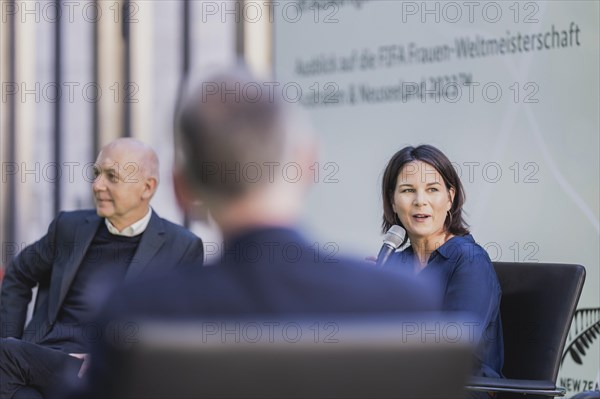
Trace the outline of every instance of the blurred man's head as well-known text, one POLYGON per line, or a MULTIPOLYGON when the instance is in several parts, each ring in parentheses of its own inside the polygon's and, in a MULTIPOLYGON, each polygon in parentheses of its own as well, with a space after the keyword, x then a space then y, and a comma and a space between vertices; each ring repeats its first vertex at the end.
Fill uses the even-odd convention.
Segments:
POLYGON ((149 203, 156 190, 159 179, 159 164, 157 155, 151 147, 141 141, 130 138, 122 138, 111 142, 101 149, 94 166, 95 180, 92 186, 98 216, 107 218, 118 230, 122 230, 144 217, 149 209, 149 203))
POLYGON ((210 209, 214 218, 224 230, 242 228, 246 225, 263 224, 288 224, 296 217, 308 182, 312 179, 309 168, 315 161, 314 137, 300 113, 299 109, 286 101, 282 91, 282 85, 254 80, 248 73, 242 70, 218 74, 202 83, 191 99, 184 104, 176 126, 180 137, 179 162, 190 192, 210 209))

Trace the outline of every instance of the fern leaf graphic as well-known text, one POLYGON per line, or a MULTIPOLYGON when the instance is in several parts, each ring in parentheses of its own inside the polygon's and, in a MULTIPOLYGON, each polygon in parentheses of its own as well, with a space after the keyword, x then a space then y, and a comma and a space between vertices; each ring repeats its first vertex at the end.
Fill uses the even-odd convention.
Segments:
MULTIPOLYGON (((567 355, 570 355, 574 362, 580 365, 584 364, 582 359, 586 354, 586 352, 594 342, 594 341, 600 337, 600 320, 598 320, 580 333, 565 349, 561 361, 561 366, 567 355)), ((573 319, 577 318, 579 311, 578 311, 573 319)))

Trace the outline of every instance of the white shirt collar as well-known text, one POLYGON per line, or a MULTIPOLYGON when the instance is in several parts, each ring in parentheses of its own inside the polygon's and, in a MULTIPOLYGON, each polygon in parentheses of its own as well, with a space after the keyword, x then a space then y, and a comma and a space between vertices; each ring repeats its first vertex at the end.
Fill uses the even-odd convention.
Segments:
POLYGON ((133 237, 143 233, 147 227, 151 218, 152 214, 152 209, 149 207, 147 214, 141 219, 119 232, 117 228, 115 228, 109 220, 105 217, 105 223, 110 233, 114 235, 124 236, 129 237, 133 237))

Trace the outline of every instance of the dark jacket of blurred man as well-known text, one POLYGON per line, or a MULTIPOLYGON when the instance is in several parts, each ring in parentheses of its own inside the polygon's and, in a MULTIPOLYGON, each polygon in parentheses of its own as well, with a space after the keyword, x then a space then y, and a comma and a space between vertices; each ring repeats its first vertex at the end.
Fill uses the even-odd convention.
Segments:
POLYGON ((97 210, 61 212, 51 224, 46 235, 37 242, 24 249, 9 265, 3 282, 0 300, 1 343, 0 348, 0 397, 10 398, 21 389, 30 393, 32 388, 45 396, 50 396, 65 374, 77 375, 85 372, 89 344, 101 337, 104 332, 93 321, 100 307, 114 288, 124 281, 131 281, 142 275, 163 272, 179 264, 195 263, 201 265, 203 261, 203 242, 184 228, 159 217, 150 207, 150 201, 156 190, 159 179, 159 165, 157 155, 148 145, 133 139, 118 139, 105 146, 99 154, 94 167, 95 179, 92 188, 97 210), (32 288, 39 284, 33 318, 24 329, 27 308, 32 296, 32 288))

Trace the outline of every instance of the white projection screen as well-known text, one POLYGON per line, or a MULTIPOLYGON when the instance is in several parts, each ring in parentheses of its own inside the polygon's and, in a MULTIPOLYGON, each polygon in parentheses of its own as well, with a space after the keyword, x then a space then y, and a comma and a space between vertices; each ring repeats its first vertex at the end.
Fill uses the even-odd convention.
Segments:
POLYGON ((321 140, 320 162, 308 171, 316 180, 307 203, 305 228, 315 234, 323 255, 337 251, 363 256, 376 255, 381 243, 381 175, 388 159, 405 145, 433 144, 446 153, 458 169, 467 193, 465 211, 475 239, 486 248, 493 261, 580 263, 587 268, 587 280, 566 347, 571 348, 563 363, 558 383, 566 387, 569 395, 592 388, 599 375, 600 343, 598 336, 579 351, 575 339, 599 322, 600 292, 599 253, 599 70, 599 1, 503 2, 414 2, 374 1, 273 2, 274 6, 274 69, 277 80, 283 83, 290 102, 299 100, 308 112, 321 140))

